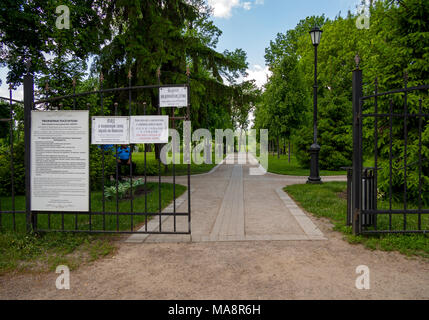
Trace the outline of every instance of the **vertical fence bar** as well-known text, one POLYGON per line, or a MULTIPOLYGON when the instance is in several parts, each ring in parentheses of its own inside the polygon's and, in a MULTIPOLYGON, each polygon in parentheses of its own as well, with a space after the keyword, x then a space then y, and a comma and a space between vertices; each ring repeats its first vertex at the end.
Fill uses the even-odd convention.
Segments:
MULTIPOLYGON (((172 146, 173 160, 172 166, 173 174, 173 204, 174 224, 174 231, 175 233, 177 229, 176 222, 176 175, 175 168, 176 156, 175 152, 176 152, 175 148, 175 144, 173 140, 172 146)), ((173 130, 175 130, 175 118, 174 120, 175 114, 175 109, 173 106, 172 111, 172 119, 173 117, 172 124, 173 130)))
MULTIPOLYGON (((116 225, 116 230, 119 231, 119 182, 118 184, 119 176, 118 149, 118 145, 114 145, 115 151, 115 177, 116 197, 116 221, 117 227, 116 225)), ((118 103, 114 103, 114 112, 116 118, 118 112, 117 110, 118 104, 118 103)), ((121 168, 122 170, 122 165, 121 168)))
MULTIPOLYGON (((376 78, 375 81, 375 98, 374 105, 375 119, 374 123, 375 127, 374 142, 375 146, 374 153, 375 160, 374 169, 373 175, 374 173, 373 186, 373 205, 372 209, 377 210, 377 205, 378 183, 378 95, 377 97, 378 91, 378 78, 376 78)), ((374 215, 373 218, 375 230, 377 230, 377 215, 374 215)))
MULTIPOLYGON (((65 230, 65 226, 64 222, 65 218, 64 216, 64 212, 61 212, 61 230, 63 231, 65 230)), ((63 107, 63 103, 60 103, 59 106, 59 110, 64 110, 63 107)))
MULTIPOLYGON (((89 221, 91 221, 92 206, 92 202, 91 198, 92 194, 91 189, 91 179, 89 179, 89 190, 88 188, 89 194, 89 213, 88 218, 89 216, 89 221)), ((89 112, 89 115, 91 115, 91 105, 92 104, 88 103, 86 104, 89 112)), ((91 137, 89 140, 89 144, 88 148, 90 151, 91 147, 91 137)), ((90 121, 90 125, 92 126, 92 121, 90 121)), ((104 190, 103 191, 104 193, 104 190)))
MULTIPOLYGON (((187 171, 188 197, 188 231, 190 235, 191 233, 191 177, 190 179, 191 170, 192 154, 190 153, 189 155, 190 159, 188 160, 190 160, 187 167, 187 171)), ((190 68, 188 65, 186 74, 187 74, 188 99, 187 114, 186 119, 187 117, 187 121, 191 121, 190 111, 191 107, 191 99, 190 72, 190 68)))
MULTIPOLYGON (((13 147, 14 141, 14 121, 13 106, 12 98, 13 100, 12 91, 12 86, 11 84, 9 88, 10 104, 10 155, 11 153, 10 159, 11 181, 11 198, 12 202, 13 222, 13 227, 15 231, 16 229, 16 223, 15 202, 15 192, 14 175, 15 177, 14 170, 14 145, 13 147)), ((0 218, 1 220, 1 215, 0 214, 0 218)), ((1 225, 1 221, 0 222, 0 227, 1 225)))
MULTIPOLYGON (((76 95, 75 97, 76 91, 76 78, 73 78, 72 84, 73 88, 73 110, 76 110, 76 95)), ((75 217, 75 230, 79 229, 78 228, 78 215, 76 212, 75 217)))
MULTIPOLYGON (((102 154, 102 217, 103 215, 102 220, 103 230, 105 230, 106 221, 105 218, 106 209, 105 208, 105 195, 104 191, 105 187, 105 151, 103 147, 101 148, 102 154)), ((100 95, 101 115, 104 116, 104 105, 103 92, 101 92, 100 95)), ((103 90, 103 85, 104 77, 102 72, 100 75, 100 90, 103 90)))
POLYGON ((33 108, 34 100, 34 80, 32 75, 29 71, 29 65, 27 65, 27 73, 24 77, 24 125, 25 147, 25 185, 26 189, 25 193, 26 197, 26 225, 27 233, 37 229, 36 220, 32 214, 31 207, 31 112, 33 108))
MULTIPOLYGON (((131 231, 133 231, 134 227, 134 218, 133 214, 134 210, 133 201, 133 173, 134 175, 133 168, 133 149, 131 143, 130 145, 130 168, 129 166, 130 172, 130 188, 131 196, 130 200, 131 224, 131 231)), ((129 96, 129 116, 131 119, 132 113, 132 94, 131 90, 128 90, 129 96)), ((132 83, 132 75, 131 70, 130 68, 128 75, 129 87, 131 87, 132 83)))
MULTIPOLYGON (((389 209, 391 212, 392 208, 393 186, 392 187, 393 179, 393 101, 394 100, 390 99, 389 104, 389 114, 390 112, 389 121, 389 125, 390 129, 389 134, 390 141, 389 142, 389 209)), ((389 229, 391 232, 392 228, 392 215, 390 212, 389 217, 389 229)))
MULTIPOLYGON (((162 183, 161 174, 161 146, 159 143, 157 149, 156 147, 156 151, 158 154, 158 172, 159 176, 158 183, 158 199, 159 211, 158 209, 159 217, 159 231, 161 234, 162 230, 162 209, 161 188, 161 181, 162 183)), ((159 94, 160 82, 160 78, 161 72, 159 67, 157 71, 158 90, 158 94, 159 94)), ((162 115, 161 114, 160 100, 158 98, 158 106, 157 111, 158 115, 162 115)))
MULTIPOLYGON (((408 144, 408 95, 407 91, 408 81, 408 75, 409 74, 405 73, 404 78, 404 86, 405 90, 404 101, 404 209, 406 213, 407 207, 407 173, 408 173, 407 168, 408 144)), ((404 232, 407 228, 407 216, 405 212, 404 215, 404 232)))
POLYGON ((419 210, 418 221, 418 230, 422 230, 422 218, 421 214, 422 208, 422 123, 423 119, 422 110, 422 100, 420 97, 419 102, 419 195, 418 206, 419 210))
POLYGON ((362 203, 361 197, 362 187, 362 158, 360 141, 361 141, 362 128, 361 124, 362 104, 361 100, 362 96, 362 72, 359 68, 359 57, 356 55, 356 68, 353 72, 353 189, 353 195, 352 199, 353 209, 353 233, 356 235, 361 233, 361 219, 360 214, 362 203))
MULTIPOLYGON (((145 199, 145 232, 148 232, 148 226, 147 228, 148 218, 147 199, 148 188, 147 185, 147 147, 145 143, 144 146, 144 177, 145 193, 144 191, 145 199)), ((146 115, 146 102, 143 102, 143 114, 146 115)))

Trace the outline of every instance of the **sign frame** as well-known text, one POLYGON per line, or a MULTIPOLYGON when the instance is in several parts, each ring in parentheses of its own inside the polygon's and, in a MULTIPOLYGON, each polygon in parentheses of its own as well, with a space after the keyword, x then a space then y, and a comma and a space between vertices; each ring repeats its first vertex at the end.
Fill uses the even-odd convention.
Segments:
POLYGON ((165 108, 169 107, 182 108, 188 107, 189 103, 189 86, 164 86, 159 88, 159 104, 160 108, 165 108), (182 95, 181 99, 177 98, 179 97, 169 98, 165 97, 165 93, 162 91, 170 91, 179 92, 175 94, 177 95, 178 94, 182 95), (173 99, 176 98, 176 100, 173 99))
POLYGON ((130 119, 130 144, 164 144, 168 143, 169 137, 169 116, 165 115, 148 115, 146 116, 131 116, 130 119), (166 142, 165 139, 161 141, 153 139, 151 140, 145 140, 139 139, 135 137, 135 125, 134 121, 140 119, 152 119, 156 120, 157 118, 159 119, 163 119, 166 123, 166 142))
POLYGON ((113 145, 130 144, 130 117, 128 116, 95 116, 91 117, 91 144, 94 145, 113 145), (97 142, 95 133, 97 128, 94 123, 94 121, 98 119, 120 119, 127 120, 126 123, 125 127, 127 131, 126 134, 126 140, 120 141, 108 140, 110 141, 98 141, 97 142))
POLYGON ((89 202, 90 198, 90 143, 89 120, 89 110, 72 110, 50 111, 31 110, 31 121, 30 136, 31 144, 30 151, 31 149, 30 160, 30 184, 31 196, 30 194, 31 211, 48 212, 83 212, 85 213, 90 212, 89 202), (82 150, 86 152, 86 157, 85 161, 86 165, 86 171, 83 175, 85 178, 86 186, 85 195, 80 198, 85 198, 85 202, 81 199, 78 201, 74 201, 74 207, 49 207, 41 205, 39 200, 37 203, 38 207, 35 207, 35 200, 40 198, 34 195, 34 181, 36 164, 35 163, 34 154, 37 150, 35 144, 36 141, 35 136, 37 127, 35 127, 38 115, 49 115, 53 116, 61 114, 67 114, 71 115, 81 113, 85 120, 81 119, 77 120, 84 122, 81 127, 85 130, 83 137, 86 143, 82 150))

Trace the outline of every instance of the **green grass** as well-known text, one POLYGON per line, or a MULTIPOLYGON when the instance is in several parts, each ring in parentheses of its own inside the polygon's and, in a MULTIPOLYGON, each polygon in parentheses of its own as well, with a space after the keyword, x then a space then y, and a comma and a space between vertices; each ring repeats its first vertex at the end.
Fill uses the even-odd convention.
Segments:
MULTIPOLYGON (((114 235, 97 235, 54 232, 35 234, 25 234, 25 214, 15 214, 15 220, 17 231, 13 231, 13 214, 1 214, 2 227, 0 233, 0 274, 13 271, 24 272, 40 272, 55 269, 60 263, 74 269, 83 263, 90 262, 114 252, 115 248, 114 240, 118 237, 114 235)), ((135 229, 145 221, 145 216, 129 216, 105 215, 91 215, 92 230, 103 230, 104 225, 106 230, 114 231, 118 229, 124 231, 131 230, 131 218, 135 229)), ((38 215, 38 229, 48 229, 50 223, 51 229, 62 229, 62 216, 58 214, 51 214, 50 218, 46 215, 38 215)), ((148 182, 148 187, 153 191, 147 195, 147 206, 148 212, 158 212, 159 201, 158 184, 148 182)), ((166 207, 173 199, 173 184, 161 184, 162 195, 161 200, 162 208, 166 207)), ((91 197, 91 207, 93 212, 102 212, 102 192, 92 192, 91 197)), ((139 196, 133 201, 134 212, 145 212, 145 196, 139 196)), ((78 230, 89 230, 89 215, 78 215, 78 230)), ((65 230, 75 230, 75 214, 71 215, 64 215, 64 224, 65 230)), ((130 200, 119 201, 119 212, 130 212, 130 200)), ((16 210, 25 210, 25 196, 16 196, 16 210)), ((1 197, 2 210, 11 210, 11 197, 1 197)), ((105 208, 107 212, 116 212, 116 199, 106 202, 105 208)), ((176 198, 181 195, 187 190, 184 186, 176 185, 176 198)))
MULTIPOLYGON (((396 251, 409 256, 420 256, 429 260, 429 236, 421 234, 388 234, 365 236, 367 235, 353 236, 351 227, 346 226, 346 221, 347 203, 346 199, 340 198, 339 194, 344 193, 346 189, 346 183, 340 182, 332 182, 321 185, 297 185, 289 186, 284 189, 289 194, 308 212, 310 212, 317 217, 322 217, 329 218, 334 225, 334 230, 342 232, 350 243, 357 244, 362 244, 367 248, 373 250, 396 251)), ((389 215, 380 215, 378 218, 378 230, 389 228, 389 215)), ((394 215, 392 219, 392 224, 393 228, 402 229, 403 225, 403 216, 394 215)), ((417 227, 417 215, 408 215, 407 218, 409 230, 417 227)), ((429 227, 429 215, 422 215, 422 227, 428 229, 429 227)), ((389 204, 385 201, 379 201, 378 206, 379 209, 388 208, 389 204)), ((398 209, 402 206, 398 203, 394 203, 393 208, 398 209)))
MULTIPOLYGON (((308 177, 310 173, 310 169, 306 169, 301 166, 294 155, 291 156, 291 163, 289 163, 287 155, 281 155, 279 160, 277 155, 269 155, 269 165, 268 172, 276 174, 295 176, 306 176, 308 177)), ((348 174, 344 171, 333 171, 321 170, 320 175, 323 176, 328 176, 345 175, 348 174)))
MULTIPOLYGON (((200 174, 206 173, 210 171, 216 166, 215 161, 215 155, 213 152, 212 157, 212 164, 204 164, 198 165, 192 162, 190 171, 191 175, 200 174)), ((147 175, 158 175, 158 162, 155 158, 155 152, 147 152, 146 159, 146 165, 149 169, 147 175)), ((133 153, 133 160, 136 164, 137 168, 137 175, 144 175, 144 153, 133 153)), ((175 172, 177 176, 187 175, 188 165, 184 164, 175 164, 175 172)), ((161 163, 161 174, 164 176, 173 176, 173 164, 168 165, 168 171, 165 170, 165 166, 161 163)), ((181 155, 181 159, 182 159, 181 163, 183 163, 183 155, 181 155)))

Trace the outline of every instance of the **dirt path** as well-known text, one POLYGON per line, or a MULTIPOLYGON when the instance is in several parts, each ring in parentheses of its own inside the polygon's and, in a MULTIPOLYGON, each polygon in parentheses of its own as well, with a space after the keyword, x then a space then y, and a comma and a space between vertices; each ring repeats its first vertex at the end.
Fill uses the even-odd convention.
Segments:
POLYGON ((367 250, 360 245, 350 245, 343 240, 341 234, 331 231, 332 227, 327 221, 310 217, 310 223, 321 232, 326 240, 307 241, 246 241, 246 236, 259 237, 277 236, 309 237, 306 231, 298 221, 300 216, 293 214, 295 209, 278 194, 278 189, 288 184, 305 183, 305 178, 287 177, 268 174, 264 176, 249 176, 247 169, 225 164, 212 174, 193 178, 193 228, 196 241, 204 242, 164 243, 157 236, 144 243, 120 243, 118 252, 113 256, 83 267, 71 273, 71 290, 56 290, 55 283, 58 274, 0 276, 0 299, 216 299, 429 299, 429 263, 419 259, 409 259, 399 254, 367 250), (369 266, 371 289, 362 291, 355 288, 356 268, 359 264, 369 266), (227 237, 241 237, 236 241, 228 241, 227 237), (234 205, 234 210, 229 210, 228 205, 234 205))

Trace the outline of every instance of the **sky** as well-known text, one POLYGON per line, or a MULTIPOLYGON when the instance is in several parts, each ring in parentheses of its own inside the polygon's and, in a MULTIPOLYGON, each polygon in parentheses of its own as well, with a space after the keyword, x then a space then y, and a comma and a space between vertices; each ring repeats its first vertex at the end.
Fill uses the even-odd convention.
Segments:
POLYGON ((208 0, 214 11, 213 21, 223 32, 218 44, 217 50, 222 52, 226 49, 231 51, 237 48, 240 48, 247 52, 249 67, 248 73, 249 75, 248 79, 255 79, 258 85, 262 86, 267 80, 268 69, 265 65, 265 48, 269 46, 270 40, 274 40, 278 32, 284 33, 288 30, 294 28, 300 20, 308 16, 326 14, 324 15, 332 19, 340 13, 345 16, 349 10, 355 13, 360 0, 208 0))
MULTIPOLYGON (((308 16, 324 14, 328 17, 333 19, 340 11, 344 17, 350 9, 354 13, 360 0, 207 0, 213 9, 213 21, 223 32, 216 49, 221 52, 227 49, 231 51, 240 48, 247 52, 249 67, 247 80, 254 79, 260 88, 267 81, 268 69, 265 65, 265 48, 269 46, 270 40, 274 40, 277 33, 286 31, 295 27, 300 20, 308 16)), ((0 68, 0 78, 2 82, 0 89, 0 96, 9 97, 8 88, 6 80, 7 68, 0 68)), ((14 98, 22 100, 22 86, 14 94, 14 98)))

